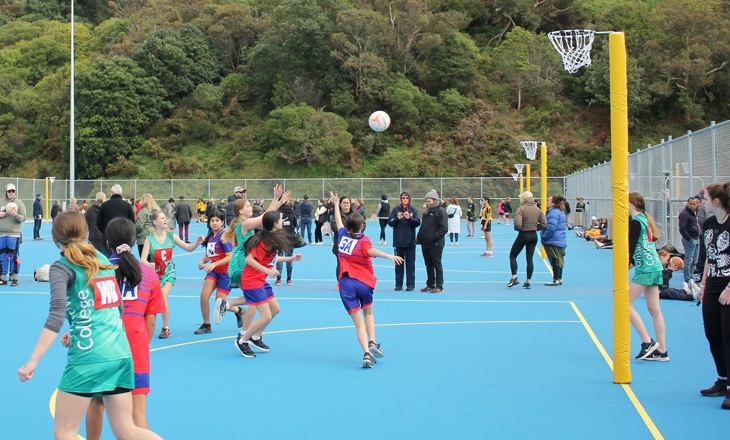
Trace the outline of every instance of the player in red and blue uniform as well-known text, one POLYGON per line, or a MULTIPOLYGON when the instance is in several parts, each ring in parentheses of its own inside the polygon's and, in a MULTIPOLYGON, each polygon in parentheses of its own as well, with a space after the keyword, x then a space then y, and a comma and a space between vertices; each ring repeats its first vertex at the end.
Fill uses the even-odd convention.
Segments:
POLYGON ((362 368, 372 368, 376 362, 374 358, 381 358, 385 355, 376 341, 375 330, 375 322, 373 312, 373 293, 377 280, 374 274, 371 258, 376 257, 388 258, 396 264, 403 264, 403 259, 398 256, 387 254, 374 248, 369 238, 362 234, 364 227, 364 219, 358 215, 351 215, 346 218, 346 223, 343 223, 339 210, 339 198, 337 194, 331 193, 330 201, 335 208, 335 218, 338 229, 338 249, 339 271, 338 276, 340 297, 345 308, 351 317, 356 328, 357 338, 364 352, 362 363, 362 368))
POLYGON ((233 247, 232 243, 221 241, 224 233, 225 213, 215 210, 208 219, 208 224, 211 230, 203 243, 206 249, 205 254, 198 264, 198 268, 207 272, 200 296, 200 305, 203 323, 194 333, 199 334, 211 333, 210 314, 210 298, 213 292, 216 291, 216 298, 226 299, 230 292, 230 280, 228 270, 228 264, 231 258, 233 247))
POLYGON ((267 352, 270 348, 264 343, 260 335, 280 311, 280 307, 274 295, 271 287, 266 280, 267 276, 276 277, 280 273, 275 267, 277 262, 299 261, 303 258, 301 254, 295 254, 291 256, 277 256, 278 252, 289 247, 290 243, 287 232, 282 229, 282 219, 279 211, 267 211, 262 217, 262 230, 247 240, 245 246, 247 253, 241 286, 249 309, 254 308, 259 312, 259 317, 247 328, 243 328, 235 340, 234 345, 244 357, 251 358, 257 356, 248 344, 251 343, 261 351, 267 352))

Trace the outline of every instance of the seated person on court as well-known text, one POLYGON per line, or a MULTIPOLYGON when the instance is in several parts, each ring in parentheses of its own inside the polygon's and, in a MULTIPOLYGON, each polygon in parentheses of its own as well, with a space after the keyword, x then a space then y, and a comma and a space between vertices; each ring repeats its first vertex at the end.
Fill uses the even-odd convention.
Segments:
POLYGON ((592 223, 591 228, 585 231, 581 236, 585 238, 587 241, 594 240, 598 238, 605 239, 608 233, 607 226, 607 219, 601 218, 592 223))
POLYGON ((669 287, 669 283, 672 277, 674 271, 678 271, 682 270, 683 263, 681 258, 678 256, 673 256, 666 250, 662 247, 657 253, 662 264, 663 268, 662 274, 663 278, 662 286, 660 284, 660 299, 668 299, 690 301, 696 301, 699 294, 699 289, 692 292, 686 290, 669 287))

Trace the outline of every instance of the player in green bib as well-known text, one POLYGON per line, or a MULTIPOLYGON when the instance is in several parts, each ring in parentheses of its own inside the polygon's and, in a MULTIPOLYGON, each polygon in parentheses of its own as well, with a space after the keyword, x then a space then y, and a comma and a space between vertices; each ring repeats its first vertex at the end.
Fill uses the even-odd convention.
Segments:
POLYGON ((65 211, 54 220, 52 234, 54 241, 61 250, 62 257, 52 265, 49 272, 51 287, 51 307, 48 318, 29 360, 17 371, 22 382, 32 379, 38 363, 54 342, 63 324, 64 312, 70 326, 69 336, 62 341, 68 348, 67 364, 62 376, 56 401, 54 424, 54 438, 77 438, 80 424, 93 396, 102 396, 115 437, 121 439, 161 439, 153 432, 135 426, 132 417, 132 390, 135 386, 131 352, 121 320, 121 296, 113 267, 106 257, 85 241, 88 231, 85 219, 78 211, 65 211))
POLYGON ((195 250, 203 241, 205 237, 199 236, 193 243, 186 243, 167 228, 168 218, 162 210, 152 214, 152 222, 156 230, 145 239, 140 257, 141 263, 153 268, 159 277, 166 308, 166 312, 162 313, 162 328, 158 338, 163 339, 169 338, 171 334, 169 327, 170 308, 168 298, 172 288, 176 281, 176 274, 174 262, 172 261, 173 251, 176 245, 188 252, 195 250))
MULTIPOLYGON (((235 243, 228 269, 231 288, 240 287, 242 274, 246 256, 244 244, 254 233, 254 229, 262 228, 262 216, 252 218, 253 210, 248 199, 237 199, 233 205, 233 211, 236 216, 222 237, 222 241, 227 243, 231 242, 235 243)), ((214 322, 219 325, 223 316, 228 309, 236 314, 239 328, 245 327, 244 322, 248 323, 252 322, 256 312, 256 308, 249 308, 250 312, 241 306, 245 305, 245 298, 243 296, 231 300, 217 299, 214 309, 214 322)), ((291 191, 285 191, 281 185, 277 184, 273 190, 273 198, 266 211, 276 211, 279 207, 288 202, 291 197, 291 191)), ((253 338, 260 338, 260 333, 253 338)))

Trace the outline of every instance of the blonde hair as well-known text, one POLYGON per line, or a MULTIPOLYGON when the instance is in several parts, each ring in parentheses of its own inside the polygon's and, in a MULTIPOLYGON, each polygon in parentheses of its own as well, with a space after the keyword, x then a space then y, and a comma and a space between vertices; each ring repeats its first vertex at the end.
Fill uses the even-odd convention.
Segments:
POLYGON ((234 219, 231 222, 226 230, 222 236, 221 241, 225 243, 231 243, 235 242, 235 226, 240 223, 248 219, 242 214, 240 214, 241 210, 246 206, 246 203, 250 203, 248 199, 242 198, 244 199, 236 199, 233 204, 234 219))
POLYGON ((147 207, 151 212, 157 211, 160 211, 160 208, 151 194, 147 193, 144 193, 141 199, 141 203, 143 207, 147 207))
POLYGON ((639 213, 643 213, 646 218, 654 240, 658 239, 661 235, 661 232, 658 228, 653 218, 646 212, 645 207, 645 202, 644 198, 642 194, 638 192, 630 192, 629 195, 629 203, 634 205, 639 213))
POLYGON ((71 210, 60 213, 53 222, 52 234, 54 242, 64 246, 63 255, 72 263, 85 269, 87 282, 86 285, 90 284, 92 279, 95 278, 100 270, 114 270, 116 266, 109 264, 103 264, 98 258, 96 249, 90 244, 85 241, 88 230, 85 217, 77 211, 71 210))

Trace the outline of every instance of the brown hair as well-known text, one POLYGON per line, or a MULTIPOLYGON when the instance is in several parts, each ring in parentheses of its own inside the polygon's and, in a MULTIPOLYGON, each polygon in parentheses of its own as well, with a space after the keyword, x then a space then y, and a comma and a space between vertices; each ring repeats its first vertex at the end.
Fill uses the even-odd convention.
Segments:
POLYGON ((725 211, 730 212, 730 182, 726 183, 713 183, 707 186, 705 195, 710 197, 713 199, 718 199, 725 211))
POLYGON ((644 198, 642 194, 638 192, 630 192, 629 195, 629 203, 634 205, 639 213, 643 213, 647 219, 649 227, 653 236, 655 240, 661 236, 661 232, 656 225, 652 217, 646 212, 645 207, 645 202, 644 198))
POLYGON ((71 210, 60 213, 53 222, 52 235, 54 242, 63 246, 63 255, 72 263, 85 269, 87 281, 87 286, 100 270, 113 270, 115 266, 108 264, 103 264, 98 258, 96 249, 90 244, 85 241, 88 230, 85 217, 77 211, 71 210))
POLYGON ((564 211, 566 210, 566 204, 565 206, 566 201, 565 197, 561 195, 555 195, 551 197, 551 199, 552 203, 561 210, 564 211))

